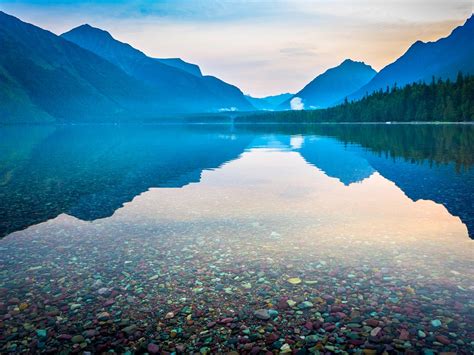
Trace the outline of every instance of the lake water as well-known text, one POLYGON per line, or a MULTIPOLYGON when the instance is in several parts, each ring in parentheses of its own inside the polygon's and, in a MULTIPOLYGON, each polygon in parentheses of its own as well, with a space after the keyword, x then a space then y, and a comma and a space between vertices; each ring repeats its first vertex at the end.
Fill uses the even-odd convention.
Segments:
POLYGON ((452 352, 471 354, 474 350, 474 241, 474 125, 330 125, 308 126, 149 126, 25 126, 0 128, 0 244, 0 353, 19 351, 148 353, 169 352, 188 353, 243 352, 320 353, 341 351, 366 354, 408 352, 425 354, 452 352))

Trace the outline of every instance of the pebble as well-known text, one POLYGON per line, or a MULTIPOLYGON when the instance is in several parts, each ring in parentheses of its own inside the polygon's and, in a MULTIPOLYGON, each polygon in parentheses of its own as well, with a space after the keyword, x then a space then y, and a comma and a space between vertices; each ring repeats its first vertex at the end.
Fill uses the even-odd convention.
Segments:
POLYGON ((400 332, 399 339, 402 340, 408 340, 409 338, 409 332, 407 330, 403 329, 400 332))
POLYGON ((165 315, 165 319, 169 319, 174 318, 175 315, 174 312, 169 312, 165 315))
POLYGON ((268 310, 264 309, 259 309, 254 312, 255 317, 262 320, 268 320, 270 319, 270 315, 268 310))
POLYGON ((98 290, 98 294, 104 296, 108 295, 110 294, 110 290, 107 288, 101 288, 98 290))
POLYGON ((285 353, 290 353, 292 352, 291 348, 289 344, 286 343, 282 345, 280 349, 280 353, 284 354, 285 353))
POLYGON ((36 333, 38 337, 42 339, 47 337, 47 331, 44 329, 40 329, 36 330, 36 333))
POLYGON ((313 303, 312 303, 308 301, 305 301, 303 302, 299 304, 298 303, 298 308, 301 309, 306 309, 311 308, 313 307, 313 303))
POLYGON ((158 354, 160 351, 159 346, 157 344, 153 343, 149 343, 147 347, 147 351, 151 354, 158 354))
POLYGON ((276 318, 274 317, 278 316, 279 312, 273 309, 269 309, 268 311, 268 315, 269 314, 271 318, 276 318))
POLYGON ((301 283, 303 281, 300 278, 296 277, 292 278, 290 278, 287 280, 290 284, 297 285, 301 283))
POLYGON ((308 335, 310 336, 306 336, 305 341, 305 342, 310 344, 317 343, 320 339, 321 338, 317 335, 308 335))
POLYGON ((447 337, 442 335, 438 335, 437 337, 436 335, 436 340, 442 344, 447 345, 449 345, 451 342, 447 337))
POLYGON ((373 329, 372 329, 370 333, 370 335, 375 337, 379 334, 382 329, 383 328, 377 327, 373 329))
POLYGON ((366 322, 366 324, 372 327, 376 327, 378 326, 380 322, 378 320, 374 319, 368 319, 366 322))
POLYGON ((85 339, 84 338, 82 335, 76 335, 71 338, 72 343, 74 343, 75 344, 84 342, 85 339))
POLYGON ((110 314, 107 312, 102 312, 97 315, 97 319, 100 321, 105 321, 109 319, 110 319, 110 314))
POLYGON ((130 325, 126 327, 121 330, 127 334, 132 334, 136 331, 137 327, 136 325, 130 325))
MULTIPOLYGON (((192 218, 177 230, 170 220, 170 230, 157 228, 154 223, 143 221, 143 233, 135 233, 137 225, 121 225, 115 238, 108 238, 101 233, 91 234, 92 223, 87 222, 64 243, 54 238, 55 230, 35 234, 28 228, 24 238, 6 238, 2 241, 12 244, 6 253, 0 251, 1 278, 8 281, 0 286, 0 353, 56 353, 185 354, 243 353, 248 354, 292 353, 297 354, 394 354, 398 353, 417 354, 431 348, 436 354, 457 352, 461 355, 473 353, 472 292, 467 286, 460 290, 457 285, 469 285, 468 273, 453 259, 444 276, 442 268, 424 269, 429 259, 410 254, 411 247, 399 253, 401 246, 387 239, 393 258, 381 258, 377 244, 371 245, 371 253, 359 254, 348 239, 346 248, 332 241, 342 237, 334 235, 311 240, 315 243, 326 242, 325 247, 293 249, 294 243, 285 237, 292 232, 280 233, 281 237, 258 248, 253 248, 270 234, 262 223, 234 236, 220 229, 221 221, 209 222, 212 229, 192 230, 192 218), (458 275, 448 272, 455 267, 463 272, 458 275), (43 268, 27 271, 30 267, 39 265, 43 268)), ((59 235, 75 226, 68 224, 59 235)))

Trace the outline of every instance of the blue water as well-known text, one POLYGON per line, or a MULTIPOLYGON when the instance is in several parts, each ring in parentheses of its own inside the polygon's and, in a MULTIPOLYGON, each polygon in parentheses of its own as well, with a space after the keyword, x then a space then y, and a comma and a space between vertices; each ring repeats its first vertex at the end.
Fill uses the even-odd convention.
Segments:
POLYGON ((258 126, 197 125, 181 126, 86 125, 82 126, 0 126, 0 252, 0 351, 91 351, 142 352, 157 345, 160 351, 199 352, 289 350, 400 351, 471 351, 474 284, 472 275, 474 223, 474 127, 470 125, 370 125, 258 126), (272 310, 270 319, 260 319, 253 312, 272 310))

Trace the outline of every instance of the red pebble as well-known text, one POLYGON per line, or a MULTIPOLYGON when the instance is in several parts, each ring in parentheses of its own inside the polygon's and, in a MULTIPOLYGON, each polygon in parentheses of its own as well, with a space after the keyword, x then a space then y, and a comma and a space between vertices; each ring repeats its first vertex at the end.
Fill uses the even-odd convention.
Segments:
POLYGON ((439 336, 436 336, 437 341, 438 341, 443 344, 445 345, 449 345, 451 342, 447 337, 442 335, 437 335, 439 336))

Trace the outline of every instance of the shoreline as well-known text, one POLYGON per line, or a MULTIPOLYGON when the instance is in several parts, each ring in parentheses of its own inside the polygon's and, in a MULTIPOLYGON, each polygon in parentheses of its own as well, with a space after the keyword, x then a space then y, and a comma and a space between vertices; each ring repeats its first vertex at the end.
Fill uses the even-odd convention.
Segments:
POLYGON ((474 125, 474 121, 453 122, 431 121, 412 121, 406 122, 402 121, 380 122, 367 122, 363 121, 359 122, 190 122, 182 121, 180 122, 98 122, 94 123, 90 122, 66 123, 51 122, 21 123, 11 123, 13 124, 4 123, 0 124, 0 127, 27 126, 122 126, 135 125, 139 126, 156 125, 164 126, 173 125, 185 126, 188 125, 215 125, 238 126, 261 125, 293 125, 297 126, 320 125, 474 125))

